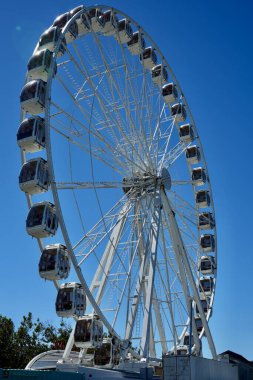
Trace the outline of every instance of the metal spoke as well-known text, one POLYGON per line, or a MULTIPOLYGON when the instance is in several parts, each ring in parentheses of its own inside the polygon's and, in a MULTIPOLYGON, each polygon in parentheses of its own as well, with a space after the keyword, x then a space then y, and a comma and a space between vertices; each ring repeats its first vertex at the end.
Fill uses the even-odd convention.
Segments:
POLYGON ((190 180, 172 180, 172 182, 171 182, 173 186, 182 185, 190 185, 188 184, 193 185, 194 183, 194 182, 190 180))
MULTIPOLYGON (((136 92, 134 88, 132 79, 133 79, 129 72, 127 63, 126 58, 125 50, 122 45, 120 45, 122 54, 124 61, 125 76, 126 86, 127 87, 128 80, 131 89, 131 93, 132 97, 133 97, 139 124, 140 135, 137 133, 138 140, 140 144, 140 146, 143 150, 145 153, 147 157, 147 161, 149 162, 149 167, 153 166, 150 154, 150 151, 146 137, 146 134, 145 134, 143 122, 140 116, 139 107, 139 103, 137 100, 136 96, 136 92)), ((130 125, 134 125, 133 121, 130 125)), ((133 131, 131 132, 134 132, 134 128, 133 131)), ((145 72, 144 75, 145 77, 145 72)), ((128 115, 129 117, 129 112, 128 115)))
MULTIPOLYGON (((98 131, 96 127, 92 122, 90 123, 90 118, 82 106, 81 103, 76 100, 64 82, 62 78, 61 78, 58 73, 57 77, 56 77, 66 91, 70 98, 90 124, 91 125, 92 129, 87 127, 85 127, 86 130, 96 138, 98 138, 106 147, 112 154, 116 162, 122 167, 122 163, 115 154, 115 149, 113 149, 114 144, 111 143, 106 141, 103 135, 98 131)), ((128 162, 132 165, 137 166, 142 171, 142 167, 137 164, 136 162, 132 161, 127 153, 122 152, 122 149, 120 148, 120 144, 118 141, 117 146, 118 150, 119 149, 121 154, 126 160, 128 162)))
POLYGON ((122 182, 109 182, 105 181, 97 182, 81 182, 73 181, 71 182, 57 182, 56 185, 57 189, 61 190, 84 189, 95 189, 93 188, 100 189, 105 189, 122 188, 123 184, 122 182))
MULTIPOLYGON (((117 84, 110 70, 105 57, 103 50, 103 48, 98 37, 94 34, 95 39, 97 43, 98 48, 99 48, 104 65, 106 69, 109 74, 110 78, 112 84, 116 90, 119 97, 121 101, 124 106, 125 111, 127 112, 128 118, 129 121, 132 127, 135 128, 131 115, 127 106, 125 103, 123 96, 122 98, 122 93, 119 89, 117 84)), ((126 135, 120 125, 118 124, 119 129, 123 136, 126 141, 131 145, 132 149, 135 153, 138 160, 143 164, 144 168, 148 169, 145 162, 143 160, 139 153, 131 142, 128 137, 127 134, 126 135)), ((137 133, 137 137, 139 141, 140 142, 141 142, 140 138, 137 133)), ((113 91, 110 92, 114 93, 113 91)))
MULTIPOLYGON (((76 66, 78 69, 86 78, 87 80, 88 75, 88 71, 79 53, 75 44, 73 44, 73 46, 79 59, 81 63, 81 68, 69 50, 68 49, 68 53, 76 66)), ((127 142, 129 144, 130 144, 133 150, 144 167, 146 167, 146 165, 135 149, 133 145, 116 118, 112 120, 114 121, 114 123, 118 126, 118 130, 123 137, 127 142)), ((88 80, 88 82, 94 92, 95 93, 100 105, 101 109, 101 110, 104 114, 104 115, 108 122, 108 114, 105 111, 105 103, 101 97, 100 93, 97 90, 94 86, 92 82, 88 80)), ((98 44, 106 70, 110 75, 110 80, 112 80, 113 82, 113 77, 107 64, 103 54, 103 51, 99 42, 99 40, 97 40, 98 44)), ((114 135, 115 140, 116 138, 116 145, 119 146, 121 144, 112 128, 110 128, 112 132, 114 135)), ((122 97, 121 93, 117 88, 115 81, 113 83, 118 92, 118 96, 119 96, 124 105, 124 101, 122 97)), ((127 110, 126 104, 124 107, 127 110)), ((126 157, 127 156, 127 152, 125 152, 126 157)), ((110 117, 112 117, 112 114, 110 114, 110 117)), ((108 123, 109 127, 110 127, 110 123, 108 123)))
POLYGON ((174 347, 176 347, 178 341, 178 337, 177 332, 175 327, 174 314, 172 308, 172 304, 171 291, 172 287, 168 268, 168 261, 166 255, 167 249, 165 241, 164 231, 165 230, 161 229, 161 234, 162 248, 163 256, 165 263, 165 270, 166 282, 167 286, 166 287, 162 276, 161 273, 159 265, 157 266, 159 275, 162 282, 162 284, 164 288, 164 292, 166 299, 167 297, 168 309, 169 309, 172 328, 173 336, 174 347))

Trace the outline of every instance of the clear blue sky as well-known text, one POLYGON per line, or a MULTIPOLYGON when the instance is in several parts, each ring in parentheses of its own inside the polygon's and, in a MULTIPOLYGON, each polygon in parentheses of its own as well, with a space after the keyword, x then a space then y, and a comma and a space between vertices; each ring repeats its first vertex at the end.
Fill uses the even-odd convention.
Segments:
MULTIPOLYGON (((253 3, 249 1, 186 1, 137 0, 121 1, 112 0, 106 4, 117 7, 132 16, 151 36, 167 58, 182 87, 196 122, 205 153, 214 195, 218 236, 218 283, 211 326, 218 353, 228 349, 235 351, 253 360, 253 322, 252 283, 253 271, 252 260, 253 252, 250 239, 253 225, 251 215, 252 209, 252 152, 253 130, 251 121, 253 76, 252 71, 252 25, 253 3)), ((27 62, 41 34, 53 21, 56 16, 80 4, 74 0, 37 1, 25 0, 21 2, 16 0, 1 4, 2 16, 1 51, 1 143, 2 180, 1 193, 2 204, 1 211, 1 268, 0 313, 12 318, 18 323, 23 315, 30 311, 37 317, 57 323, 58 319, 54 313, 55 290, 51 284, 40 279, 37 268, 39 255, 37 242, 25 233, 25 221, 27 210, 25 196, 19 191, 18 178, 20 167, 20 153, 16 143, 16 133, 19 122, 19 95, 25 76, 27 62)), ((91 5, 92 1, 84 4, 91 5)))

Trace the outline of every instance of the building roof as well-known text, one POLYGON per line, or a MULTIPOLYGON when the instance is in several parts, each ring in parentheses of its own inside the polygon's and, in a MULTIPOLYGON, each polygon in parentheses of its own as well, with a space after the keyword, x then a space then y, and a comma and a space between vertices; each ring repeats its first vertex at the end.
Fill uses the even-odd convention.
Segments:
POLYGON ((229 350, 226 351, 218 355, 221 357, 228 356, 230 362, 237 363, 244 363, 249 365, 253 367, 253 361, 250 361, 245 358, 241 355, 236 353, 229 350))

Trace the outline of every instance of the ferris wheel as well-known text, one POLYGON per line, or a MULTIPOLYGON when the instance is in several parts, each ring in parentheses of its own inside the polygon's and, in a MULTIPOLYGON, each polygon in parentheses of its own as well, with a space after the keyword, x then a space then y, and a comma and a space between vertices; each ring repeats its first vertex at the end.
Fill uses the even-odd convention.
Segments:
POLYGON ((27 233, 38 239, 41 252, 39 267, 40 276, 54 282, 57 289, 56 311, 59 316, 76 318, 76 322, 64 354, 66 360, 74 344, 83 350, 83 357, 99 366, 116 365, 128 355, 140 360, 160 357, 164 354, 190 354, 201 355, 201 341, 204 336, 215 359, 216 353, 208 323, 212 314, 215 291, 217 266, 217 243, 214 208, 210 180, 203 150, 196 127, 187 102, 176 78, 159 48, 146 32, 129 16, 114 8, 96 5, 88 8, 81 6, 56 18, 53 24, 41 36, 28 65, 26 82, 21 92, 21 121, 17 136, 22 158, 22 166, 19 177, 20 189, 26 193, 29 209, 26 222, 27 233), (106 348, 110 350, 111 359, 107 362, 102 355, 106 348))

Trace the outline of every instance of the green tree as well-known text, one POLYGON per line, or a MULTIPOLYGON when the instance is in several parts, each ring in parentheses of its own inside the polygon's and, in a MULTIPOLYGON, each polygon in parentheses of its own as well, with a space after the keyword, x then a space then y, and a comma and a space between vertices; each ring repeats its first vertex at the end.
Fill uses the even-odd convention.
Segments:
POLYGON ((19 327, 15 330, 13 321, 9 318, 0 315, 0 368, 24 368, 32 358, 41 353, 51 349, 64 349, 69 337, 71 331, 71 327, 63 321, 61 322, 59 327, 55 327, 50 322, 42 323, 39 319, 33 321, 32 313, 28 313, 28 315, 23 317, 19 327))
POLYGON ((20 325, 14 335, 14 345, 13 354, 15 368, 24 368, 32 358, 42 352, 48 350, 48 345, 44 342, 43 335, 43 324, 38 320, 35 322, 33 322, 32 313, 28 313, 28 315, 23 317, 20 325))
POLYGON ((14 348, 14 338, 15 330, 13 321, 9 318, 0 315, 0 368, 10 368, 12 364, 10 353, 13 352, 14 348))

